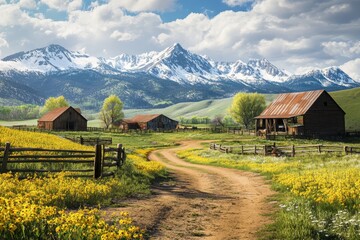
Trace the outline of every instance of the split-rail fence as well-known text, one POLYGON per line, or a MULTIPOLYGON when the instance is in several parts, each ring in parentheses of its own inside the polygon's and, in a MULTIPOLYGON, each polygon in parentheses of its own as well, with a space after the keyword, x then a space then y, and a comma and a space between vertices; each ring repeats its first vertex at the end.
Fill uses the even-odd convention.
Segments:
POLYGON ((78 150, 60 150, 36 148, 25 148, 11 147, 11 143, 6 143, 4 147, 0 147, 0 173, 12 172, 13 173, 44 173, 69 172, 74 177, 91 177, 96 179, 115 175, 114 168, 120 168, 126 159, 125 148, 119 143, 116 148, 105 147, 102 145, 95 145, 94 151, 78 150))
POLYGON ((97 144, 100 145, 111 145, 112 143, 112 138, 100 137, 81 137, 83 136, 77 137, 73 137, 65 136, 64 138, 74 142, 78 143, 82 145, 93 146, 97 144))
POLYGON ((297 155, 314 154, 328 153, 349 154, 360 154, 360 147, 347 146, 335 145, 309 145, 297 146, 293 145, 289 146, 278 146, 274 144, 272 145, 240 145, 228 146, 214 143, 210 143, 210 149, 217 150, 225 153, 242 154, 248 154, 270 156, 288 156, 293 157, 297 155))

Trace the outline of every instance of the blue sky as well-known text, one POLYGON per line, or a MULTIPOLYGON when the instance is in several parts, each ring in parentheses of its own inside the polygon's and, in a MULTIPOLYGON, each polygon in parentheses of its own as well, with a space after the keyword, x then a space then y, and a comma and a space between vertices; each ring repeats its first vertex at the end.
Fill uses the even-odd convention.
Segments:
POLYGON ((50 44, 59 44, 70 50, 83 52, 96 57, 113 57, 122 53, 137 54, 152 51, 160 51, 179 42, 183 47, 195 53, 207 56, 218 61, 232 61, 241 60, 245 62, 252 58, 266 58, 275 65, 294 73, 303 73, 311 69, 332 66, 339 66, 354 78, 360 80, 360 15, 360 0, 328 0, 324 1, 304 0, 0 0, 0 58, 21 51, 25 51, 46 46, 50 44))
POLYGON ((158 12, 164 22, 169 22, 173 21, 177 19, 183 19, 191 13, 201 13, 206 15, 212 18, 222 12, 227 10, 236 11, 246 11, 251 8, 251 1, 241 5, 231 6, 219 0, 180 0, 177 4, 174 10, 167 12, 158 12))

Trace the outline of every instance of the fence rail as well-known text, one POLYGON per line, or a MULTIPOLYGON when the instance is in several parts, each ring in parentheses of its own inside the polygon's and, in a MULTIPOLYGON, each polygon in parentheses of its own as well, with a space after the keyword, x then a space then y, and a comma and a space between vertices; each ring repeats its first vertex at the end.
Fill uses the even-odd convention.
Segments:
POLYGON ((97 144, 102 145, 111 145, 112 143, 112 138, 96 137, 81 137, 83 136, 77 137, 69 137, 65 136, 64 138, 74 142, 79 143, 82 145, 84 145, 93 146, 97 144))
POLYGON ((10 172, 17 173, 32 173, 63 172, 61 171, 76 173, 88 173, 92 172, 92 175, 73 175, 77 177, 92 177, 96 179, 102 177, 111 176, 115 174, 111 167, 120 167, 124 164, 126 157, 125 148, 123 148, 122 144, 118 144, 116 148, 109 148, 99 144, 95 145, 94 151, 74 150, 60 150, 36 148, 13 148, 10 143, 6 143, 5 146, 0 148, 0 173, 10 172))
POLYGON ((293 157, 296 155, 329 153, 350 154, 360 154, 360 147, 345 146, 335 145, 307 145, 297 146, 293 145, 289 146, 276 146, 275 144, 271 145, 245 145, 227 146, 219 144, 210 143, 210 149, 220 151, 225 153, 244 154, 251 154, 269 156, 269 155, 276 156, 289 156, 293 157))

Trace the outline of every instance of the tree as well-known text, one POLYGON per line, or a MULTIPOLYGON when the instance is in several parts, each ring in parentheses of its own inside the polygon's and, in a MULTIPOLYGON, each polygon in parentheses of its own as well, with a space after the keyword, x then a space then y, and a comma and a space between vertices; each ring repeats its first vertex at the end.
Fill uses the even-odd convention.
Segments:
POLYGON ((258 116, 265 108, 266 107, 265 98, 263 95, 256 93, 237 93, 234 97, 230 108, 229 111, 234 120, 241 124, 243 124, 246 129, 248 129, 254 125, 254 117, 258 116))
POLYGON ((216 115, 212 121, 212 125, 215 127, 220 126, 220 127, 224 127, 223 121, 223 117, 220 115, 216 115))
POLYGON ((56 98, 54 97, 50 97, 46 100, 44 105, 41 111, 42 114, 44 114, 57 108, 64 107, 70 106, 69 105, 69 104, 65 98, 64 96, 60 96, 56 98))
POLYGON ((104 124, 106 128, 108 128, 121 120, 124 116, 123 111, 122 113, 123 105, 123 104, 121 100, 115 95, 110 95, 109 97, 104 100, 102 108, 100 112, 100 119, 104 124))

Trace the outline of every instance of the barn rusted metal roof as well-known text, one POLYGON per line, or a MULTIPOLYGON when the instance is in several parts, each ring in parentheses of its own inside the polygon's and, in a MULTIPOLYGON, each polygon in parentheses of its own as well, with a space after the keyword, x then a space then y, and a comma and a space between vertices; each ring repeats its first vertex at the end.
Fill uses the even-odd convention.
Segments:
POLYGON ((295 93, 291 93, 279 94, 275 100, 258 116, 255 118, 288 118, 305 114, 308 110, 325 90, 315 90, 317 91, 299 92, 295 93))
POLYGON ((130 119, 125 119, 128 121, 134 123, 142 122, 142 123, 151 121, 152 120, 156 118, 162 114, 145 114, 143 115, 137 115, 130 119))
POLYGON ((39 121, 53 121, 66 111, 66 110, 70 108, 71 107, 60 107, 62 108, 58 108, 51 111, 47 113, 38 120, 39 121))
MULTIPOLYGON (((53 121, 63 114, 65 112, 70 108, 72 108, 73 107, 70 106, 66 107, 61 107, 53 110, 47 113, 38 120, 39 121, 45 121, 43 122, 53 121)), ((86 121, 86 118, 81 115, 81 111, 80 108, 73 108, 76 112, 78 112, 86 121)))

